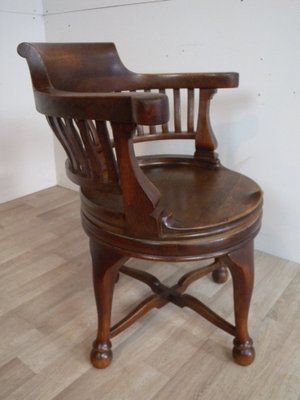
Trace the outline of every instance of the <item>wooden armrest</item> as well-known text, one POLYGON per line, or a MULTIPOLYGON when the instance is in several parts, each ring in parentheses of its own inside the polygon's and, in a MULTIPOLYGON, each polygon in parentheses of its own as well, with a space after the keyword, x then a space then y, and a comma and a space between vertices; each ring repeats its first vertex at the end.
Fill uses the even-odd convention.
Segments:
POLYGON ((66 118, 86 119, 105 120, 118 123, 129 123, 147 125, 154 125, 166 123, 169 117, 168 99, 166 95, 158 93, 90 93, 70 92, 50 89, 44 92, 35 90, 35 101, 37 110, 41 113, 50 116, 58 116, 66 118))
POLYGON ((124 210, 129 233, 134 236, 157 237, 161 232, 161 221, 165 211, 159 207, 160 192, 146 176, 139 165, 138 160, 135 154, 132 138, 135 130, 135 125, 131 124, 126 124, 112 123, 115 146, 119 171, 120 183, 123 199, 124 210))
POLYGON ((205 89, 232 88, 237 87, 239 83, 239 74, 235 72, 222 72, 218 73, 186 73, 152 74, 142 74, 136 76, 136 80, 141 87, 145 89, 149 89, 153 88, 164 89, 196 88, 205 89))

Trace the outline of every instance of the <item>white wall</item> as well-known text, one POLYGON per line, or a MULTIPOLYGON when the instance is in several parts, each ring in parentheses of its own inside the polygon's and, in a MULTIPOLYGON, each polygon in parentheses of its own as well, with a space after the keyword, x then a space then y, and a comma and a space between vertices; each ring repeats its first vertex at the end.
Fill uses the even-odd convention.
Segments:
POLYGON ((0 0, 0 51, 1 55, 0 70, 0 203, 52 186, 56 184, 55 164, 53 150, 53 138, 43 117, 35 112, 29 72, 25 60, 18 56, 16 48, 21 41, 45 41, 44 22, 42 14, 42 0, 34 0, 25 1, 19 0, 0 0))
MULTIPOLYGON (((61 1, 45 0, 44 4, 46 12, 46 41, 114 41, 125 63, 130 69, 143 72, 200 71, 240 71, 240 89, 220 90, 212 104, 212 122, 219 141, 219 151, 223 164, 249 175, 260 183, 265 192, 264 225, 256 243, 258 248, 276 255, 300 262, 300 103, 300 81, 298 76, 300 68, 300 2, 296 0, 254 0, 248 1, 226 0, 171 0, 125 6, 127 0, 111 2, 112 7, 106 8, 108 2, 92 0, 61 1), (115 3, 123 3, 123 7, 114 7, 115 3)), ((59 183, 63 182, 62 155, 57 151, 59 183)))

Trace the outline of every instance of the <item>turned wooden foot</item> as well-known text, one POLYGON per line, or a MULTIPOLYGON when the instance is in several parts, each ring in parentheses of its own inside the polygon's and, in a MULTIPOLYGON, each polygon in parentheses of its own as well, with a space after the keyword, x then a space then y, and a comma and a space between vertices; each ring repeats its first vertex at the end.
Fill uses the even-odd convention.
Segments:
POLYGON ((95 296, 98 316, 98 330, 96 339, 93 344, 93 348, 91 352, 91 361, 94 367, 99 368, 105 368, 112 362, 112 354, 110 338, 110 332, 111 312, 114 286, 117 279, 119 269, 128 259, 113 249, 91 240, 90 245, 93 267, 93 279, 95 296))
POLYGON ((238 339, 234 339, 233 343, 234 345, 232 352, 232 355, 235 362, 240 365, 245 366, 249 365, 254 361, 255 355, 255 351, 253 346, 253 342, 251 338, 248 338, 250 339, 244 342, 240 342, 238 339))
POLYGON ((222 284, 226 282, 228 278, 228 270, 226 266, 221 262, 220 261, 220 266, 212 272, 212 277, 213 281, 219 284, 222 284))
POLYGON ((105 368, 111 364, 112 358, 111 342, 110 341, 99 343, 96 340, 93 344, 93 350, 92 348, 90 359, 91 357, 91 362, 95 368, 101 369, 105 368))
POLYGON ((234 296, 235 326, 236 330, 233 349, 232 353, 234 361, 240 365, 246 366, 251 364, 255 357, 255 351, 253 347, 253 342, 248 332, 248 316, 254 280, 254 258, 253 241, 250 241, 238 250, 227 255, 224 259, 230 270, 232 276, 234 296))

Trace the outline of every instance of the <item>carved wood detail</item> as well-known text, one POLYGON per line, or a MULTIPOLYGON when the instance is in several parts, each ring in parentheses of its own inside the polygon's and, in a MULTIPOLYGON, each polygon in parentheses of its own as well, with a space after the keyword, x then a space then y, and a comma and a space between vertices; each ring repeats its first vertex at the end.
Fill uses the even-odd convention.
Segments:
POLYGON ((217 146, 217 141, 213 132, 210 121, 209 112, 210 102, 213 96, 217 91, 216 89, 201 89, 200 94, 199 108, 198 121, 195 142, 196 142, 195 147, 196 145, 195 157, 201 160, 209 162, 218 165, 219 163, 217 155, 215 154, 215 150, 217 146))
POLYGON ((203 317, 225 331, 234 336, 236 332, 235 327, 222 318, 200 301, 194 297, 188 294, 182 294, 193 282, 213 271, 219 267, 219 260, 216 260, 215 262, 207 266, 198 268, 182 276, 175 285, 168 287, 163 284, 153 275, 147 272, 123 265, 120 269, 121 272, 148 285, 155 294, 150 296, 145 299, 126 316, 119 322, 111 328, 111 337, 113 337, 127 328, 154 308, 159 308, 170 302, 180 307, 189 307, 203 317))

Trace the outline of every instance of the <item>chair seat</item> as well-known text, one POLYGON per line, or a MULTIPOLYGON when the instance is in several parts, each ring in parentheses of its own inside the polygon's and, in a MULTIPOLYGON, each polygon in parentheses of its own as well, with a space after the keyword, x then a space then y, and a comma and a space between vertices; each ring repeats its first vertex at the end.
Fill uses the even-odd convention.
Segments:
POLYGON ((223 167, 214 167, 208 166, 189 156, 176 157, 172 156, 147 156, 139 159, 140 166, 147 178, 156 186, 160 193, 159 209, 164 210, 165 216, 162 221, 162 233, 154 237, 134 237, 127 231, 121 196, 117 194, 99 193, 88 194, 82 191, 82 215, 84 228, 88 234, 92 234, 104 242, 113 243, 124 251, 129 251, 144 258, 158 259, 162 257, 162 244, 164 248, 164 256, 173 259, 174 255, 182 260, 188 259, 200 259, 208 256, 211 250, 222 252, 226 248, 232 248, 256 234, 259 229, 261 221, 262 192, 259 186, 252 180, 240 174, 223 167))
POLYGON ((213 168, 198 162, 194 158, 184 157, 179 161, 178 157, 166 157, 159 162, 150 157, 143 161, 143 170, 150 181, 157 187, 161 194, 160 205, 164 210, 168 210, 171 214, 166 223, 167 228, 174 231, 187 232, 214 231, 223 230, 235 223, 250 215, 260 207, 262 200, 262 192, 259 186, 252 180, 245 176, 223 167, 213 168))

